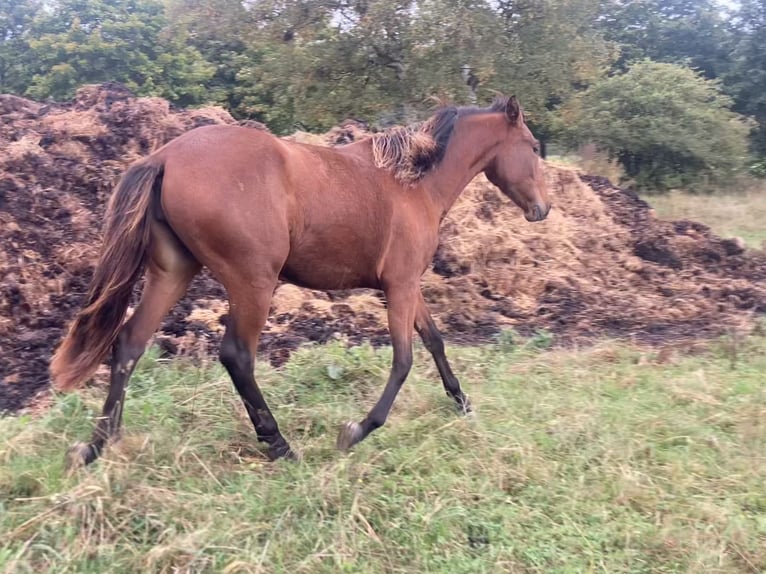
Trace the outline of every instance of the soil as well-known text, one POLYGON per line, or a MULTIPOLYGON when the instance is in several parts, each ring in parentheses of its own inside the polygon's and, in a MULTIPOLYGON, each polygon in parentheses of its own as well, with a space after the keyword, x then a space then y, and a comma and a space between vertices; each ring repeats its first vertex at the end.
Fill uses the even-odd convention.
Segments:
MULTIPOLYGON (((754 316, 766 312, 766 252, 745 250, 739 240, 719 238, 699 222, 658 220, 648 204, 631 192, 614 186, 606 179, 551 165, 546 171, 555 208, 545 223, 531 224, 481 176, 471 183, 442 225, 440 248, 423 280, 423 291, 446 338, 454 343, 489 342, 504 329, 513 328, 523 334, 545 329, 562 345, 603 335, 663 344, 750 328, 754 316)), ((117 83, 83 87, 73 101, 60 104, 42 103, 0 94, 0 248, 0 411, 16 411, 49 387, 48 359, 83 300, 98 252, 102 215, 109 193, 127 165, 189 129, 210 123, 238 123, 220 107, 178 111, 160 98, 138 98, 117 83)), ((351 345, 367 341, 376 346, 388 343, 384 303, 379 293, 361 290, 322 293, 281 285, 275 294, 271 315, 260 344, 262 356, 279 367, 299 345, 339 339, 351 345)), ((154 341, 164 353, 204 359, 216 353, 226 316, 225 291, 210 275, 201 274, 164 322, 154 341)), ((367 135, 367 125, 349 121, 312 141, 338 146, 367 135)), ((253 121, 246 127, 266 129, 253 121)))

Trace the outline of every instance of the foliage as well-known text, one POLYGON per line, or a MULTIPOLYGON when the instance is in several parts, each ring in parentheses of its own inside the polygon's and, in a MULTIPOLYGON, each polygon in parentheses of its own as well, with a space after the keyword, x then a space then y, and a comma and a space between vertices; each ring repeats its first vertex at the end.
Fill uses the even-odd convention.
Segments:
POLYGON ((743 0, 736 19, 741 34, 733 55, 733 64, 724 75, 724 79, 735 99, 737 112, 753 116, 758 123, 754 127, 752 134, 753 151, 761 158, 761 162, 766 161, 766 56, 766 0, 743 0))
POLYGON ((0 93, 22 93, 29 78, 27 53, 27 39, 30 33, 31 23, 40 12, 42 4, 41 0, 0 0, 0 93))
POLYGON ((649 0, 638 2, 623 0, 602 0, 599 27, 607 39, 617 42, 622 50, 615 66, 624 71, 631 63, 645 59, 686 65, 700 72, 709 79, 721 79, 723 91, 733 98, 735 111, 756 118, 751 137, 752 151, 759 157, 766 157, 766 92, 766 58, 762 57, 766 49, 766 0, 746 0, 734 3, 711 0, 649 0))
POLYGON ((345 457, 333 449, 336 426, 368 409, 380 393, 391 359, 390 349, 346 348, 339 344, 302 349, 279 372, 260 365, 258 376, 288 438, 304 455, 303 463, 265 462, 243 408, 222 369, 161 362, 153 355, 139 364, 125 405, 125 435, 97 464, 72 476, 64 475, 62 453, 68 444, 87 435, 103 399, 103 388, 55 398, 49 410, 0 420, 0 570, 8 572, 498 572, 757 572, 766 569, 766 513, 763 411, 766 405, 761 376, 766 368, 766 340, 754 337, 739 342, 734 367, 725 343, 694 352, 666 353, 607 343, 581 349, 537 351, 530 346, 450 348, 453 364, 477 410, 476 418, 458 418, 442 390, 435 367, 423 348, 416 351, 416 365, 396 404, 391 421, 345 457))
MULTIPOLYGON (((597 0, 579 0, 567 4, 532 1, 521 3, 457 0, 333 2, 322 0, 304 0, 286 4, 276 1, 259 2, 238 19, 248 23, 239 51, 248 55, 235 64, 236 85, 230 88, 227 98, 235 115, 260 118, 279 133, 300 129, 323 130, 346 117, 356 117, 384 125, 410 121, 422 117, 432 105, 432 95, 458 103, 471 103, 476 95, 484 101, 495 91, 518 93, 542 130, 550 123, 549 113, 554 104, 569 96, 579 83, 597 78, 610 64, 612 53, 591 23, 597 10, 597 0)), ((185 13, 193 37, 206 37, 211 14, 193 10, 197 0, 175 0, 178 13, 185 13)), ((242 10, 240 3, 220 0, 213 14, 216 22, 242 10)), ((220 61, 200 44, 199 48, 213 63, 220 61)), ((222 26, 215 25, 219 37, 222 26)))
POLYGON ((644 61, 634 64, 628 71, 597 82, 566 106, 563 113, 571 138, 582 143, 592 142, 619 160, 629 178, 634 179, 639 188, 661 190, 698 184, 711 180, 722 181, 743 166, 746 155, 748 124, 743 118, 730 111, 731 99, 722 94, 718 82, 706 80, 691 70, 681 66, 644 61))
POLYGON ((731 30, 727 27, 726 10, 714 0, 646 0, 639 2, 628 0, 602 0, 600 12, 602 16, 599 25, 606 37, 618 43, 622 49, 616 66, 623 71, 633 63, 646 59, 663 62, 687 65, 701 72, 708 78, 716 78, 726 68, 732 41, 731 30))
MULTIPOLYGON (((689 67, 717 80, 737 112, 755 118, 750 140, 756 166, 766 154, 766 71, 765 0, 748 0, 723 6, 718 0, 571 0, 566 2, 545 0, 265 0, 254 2, 231 0, 0 0, 0 91, 41 98, 68 98, 80 84, 112 80, 124 83, 140 94, 164 96, 177 105, 219 103, 236 117, 263 120, 275 133, 284 134, 299 130, 322 131, 350 116, 381 126, 423 119, 434 105, 433 97, 461 104, 487 102, 495 92, 516 93, 522 100, 532 129, 542 140, 551 140, 569 128, 570 115, 560 115, 558 108, 571 109, 583 90, 646 59, 689 67)), ((704 170, 695 160, 685 172, 688 154, 676 159, 678 173, 663 185, 696 181, 704 170)), ((659 173, 646 182, 668 179, 659 173)), ((732 142, 723 141, 719 147, 729 149, 732 142)))
POLYGON ((592 83, 603 77, 611 67, 618 53, 616 45, 605 39, 597 23, 601 18, 598 0, 570 0, 566 2, 555 2, 540 0, 505 0, 498 3, 508 38, 507 46, 495 55, 498 62, 498 77, 493 87, 500 90, 509 89, 516 91, 524 104, 530 125, 537 136, 546 139, 554 135, 555 108, 592 83))
POLYGON ((138 93, 165 97, 183 106, 205 101, 204 83, 213 71, 196 50, 187 46, 184 34, 165 35, 167 23, 162 2, 155 0, 60 0, 47 6, 32 22, 28 42, 31 77, 25 93, 33 97, 61 99, 71 97, 80 84, 119 80, 138 93))

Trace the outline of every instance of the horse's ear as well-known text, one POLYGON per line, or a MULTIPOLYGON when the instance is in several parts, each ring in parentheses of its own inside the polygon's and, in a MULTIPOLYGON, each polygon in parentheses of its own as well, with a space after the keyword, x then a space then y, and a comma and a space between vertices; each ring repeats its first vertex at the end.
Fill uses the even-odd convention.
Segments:
POLYGON ((514 94, 508 100, 505 110, 506 115, 509 121, 513 125, 518 125, 523 121, 523 117, 521 107, 517 98, 514 94))

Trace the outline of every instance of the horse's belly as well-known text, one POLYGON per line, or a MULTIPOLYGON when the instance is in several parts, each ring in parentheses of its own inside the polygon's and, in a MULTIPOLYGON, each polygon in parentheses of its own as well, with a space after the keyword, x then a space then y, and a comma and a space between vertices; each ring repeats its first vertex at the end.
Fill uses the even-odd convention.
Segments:
POLYGON ((305 193, 292 212, 306 214, 291 220, 290 252, 281 273, 284 279, 298 285, 320 290, 363 288, 379 288, 378 265, 388 240, 391 216, 389 207, 370 194, 360 191, 353 193, 347 188, 338 187, 315 193, 305 193))
POLYGON ((288 261, 280 273, 280 278, 296 285, 312 289, 321 290, 349 289, 362 287, 377 288, 378 282, 374 275, 360 270, 359 268, 344 261, 329 261, 325 259, 317 258, 310 260, 304 260, 288 261))
POLYGON ((333 241, 324 241, 318 238, 310 243, 298 246, 294 246, 280 274, 282 279, 303 287, 320 290, 347 289, 364 287, 376 289, 379 285, 376 271, 377 254, 360 239, 342 238, 335 237, 333 241))

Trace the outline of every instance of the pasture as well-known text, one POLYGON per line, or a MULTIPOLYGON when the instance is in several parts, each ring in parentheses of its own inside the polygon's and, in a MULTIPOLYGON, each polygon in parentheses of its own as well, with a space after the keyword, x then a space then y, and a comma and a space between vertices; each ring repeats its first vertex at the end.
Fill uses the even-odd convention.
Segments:
MULTIPOLYGON (((216 360, 227 306, 223 289, 209 274, 199 278, 161 327, 129 386, 123 435, 96 464, 69 475, 64 469, 64 450, 90 434, 104 398, 105 369, 83 390, 59 396, 49 387, 48 360, 85 295, 97 255, 105 201, 129 160, 198 124, 237 124, 225 110, 212 107, 183 112, 156 98, 140 98, 111 84, 82 87, 71 105, 49 105, 10 96, 0 101, 6 121, 0 134, 8 152, 0 158, 0 412, 0 533, 0 572, 513 572, 604 572, 766 572, 765 355, 766 266, 761 191, 715 196, 681 194, 642 197, 570 166, 548 165, 546 176, 555 208, 545 222, 532 225, 481 176, 473 181, 442 224, 439 249, 422 281, 424 296, 448 342, 447 356, 477 412, 469 418, 457 416, 426 350, 417 345, 414 366, 386 426, 344 456, 334 448, 339 424, 362 417, 380 394, 392 360, 383 301, 372 291, 319 292, 283 285, 277 289, 259 351, 255 373, 284 434, 303 461, 268 463, 233 387, 216 360)), ((340 126, 314 139, 330 146, 372 137, 359 127, 340 126)))
POLYGON ((386 426, 345 456, 333 448, 338 424, 357 417, 376 400, 391 361, 390 349, 334 344, 302 348, 279 370, 260 364, 256 373, 288 440, 303 455, 303 461, 269 463, 256 445, 252 427, 228 378, 218 364, 159 359, 156 350, 143 359, 131 383, 125 413, 124 438, 93 466, 68 476, 63 470, 63 451, 73 441, 88 435, 103 398, 103 388, 57 396, 23 416, 0 418, 0 572, 6 572, 519 572, 658 572, 721 573, 762 572, 766 567, 766 388, 766 340, 761 323, 757 334, 656 349, 607 340, 579 349, 551 349, 545 332, 526 339, 505 330, 492 345, 448 348, 452 362, 477 410, 474 418, 457 417, 426 351, 417 346, 414 368, 386 426))

